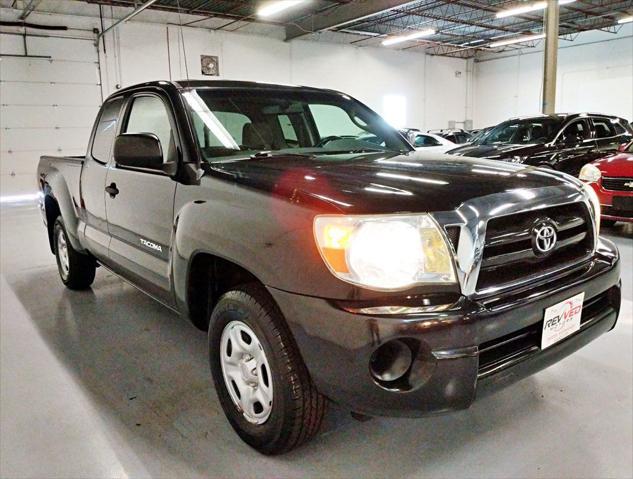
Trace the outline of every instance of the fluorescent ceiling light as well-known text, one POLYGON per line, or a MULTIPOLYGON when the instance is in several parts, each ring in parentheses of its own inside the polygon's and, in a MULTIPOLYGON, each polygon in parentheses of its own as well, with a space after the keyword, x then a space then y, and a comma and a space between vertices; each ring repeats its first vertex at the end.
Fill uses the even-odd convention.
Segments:
POLYGON ((274 15, 289 8, 291 8, 305 1, 306 0, 279 0, 270 2, 261 7, 257 11, 257 15, 261 17, 269 17, 274 15))
POLYGON ((633 16, 627 16, 629 17, 625 17, 618 20, 618 23, 621 24, 633 22, 633 16))
MULTIPOLYGON (((497 18, 503 18, 522 14, 545 9, 547 6, 547 1, 539 1, 537 2, 529 3, 505 10, 499 11, 496 15, 497 18)), ((563 5, 575 2, 577 0, 559 0, 559 5, 563 5)))
POLYGON ((545 38, 546 35, 544 33, 538 34, 523 36, 502 41, 494 42, 488 45, 491 48, 501 47, 502 46, 531 41, 545 38))
POLYGON ((414 32, 410 34, 392 37, 388 38, 381 43, 386 46, 408 41, 427 36, 433 35, 437 32, 432 29, 423 30, 414 32))

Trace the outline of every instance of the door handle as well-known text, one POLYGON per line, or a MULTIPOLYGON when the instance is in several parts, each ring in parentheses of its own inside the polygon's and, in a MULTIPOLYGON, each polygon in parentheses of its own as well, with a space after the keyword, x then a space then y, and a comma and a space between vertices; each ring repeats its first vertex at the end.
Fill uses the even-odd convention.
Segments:
POLYGON ((105 190, 110 196, 112 198, 116 197, 118 195, 119 191, 116 185, 114 182, 105 188, 105 190))

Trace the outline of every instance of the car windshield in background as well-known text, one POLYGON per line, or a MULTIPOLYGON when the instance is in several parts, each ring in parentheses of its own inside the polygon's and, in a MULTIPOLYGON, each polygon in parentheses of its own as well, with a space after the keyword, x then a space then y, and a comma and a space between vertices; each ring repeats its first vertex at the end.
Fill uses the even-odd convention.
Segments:
POLYGON ((261 153, 315 155, 381 151, 409 152, 411 148, 395 129, 386 124, 382 118, 358 102, 342 94, 307 91, 290 91, 267 89, 247 90, 194 89, 183 94, 190 111, 197 141, 204 159, 210 162, 222 161, 261 153))
POLYGON ((475 140, 474 144, 485 145, 514 144, 533 144, 546 143, 552 141, 558 132, 562 123, 561 120, 553 118, 540 118, 534 119, 514 120, 502 123, 492 129, 484 135, 475 140))

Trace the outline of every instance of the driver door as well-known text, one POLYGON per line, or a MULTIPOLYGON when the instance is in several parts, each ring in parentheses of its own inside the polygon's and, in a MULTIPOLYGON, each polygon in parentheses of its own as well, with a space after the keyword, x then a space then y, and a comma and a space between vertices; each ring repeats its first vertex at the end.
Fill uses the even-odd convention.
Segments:
MULTIPOLYGON (((106 180, 106 210, 108 227, 111 238, 109 253, 111 267, 119 274, 126 278, 157 299, 169 305, 174 303, 171 285, 170 264, 170 251, 173 230, 176 183, 171 177, 160 171, 151 171, 110 164, 106 180)), ((168 103, 161 96, 154 94, 138 94, 128 100, 121 133, 154 133, 160 140, 165 163, 177 162, 177 151, 174 132, 174 123, 168 103)))

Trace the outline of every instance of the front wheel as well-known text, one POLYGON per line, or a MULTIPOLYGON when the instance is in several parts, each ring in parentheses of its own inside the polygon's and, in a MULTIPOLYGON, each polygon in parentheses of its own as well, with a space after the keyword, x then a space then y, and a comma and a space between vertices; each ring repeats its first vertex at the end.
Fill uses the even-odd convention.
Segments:
POLYGON ((64 284, 71 289, 79 290, 88 288, 94 281, 96 270, 96 264, 94 259, 75 250, 69 240, 64 223, 60 216, 55 221, 53 230, 55 251, 59 274, 64 284))
POLYGON ((300 356, 297 347, 279 310, 264 288, 257 285, 248 285, 228 292, 221 297, 212 313, 209 332, 210 363, 216 390, 222 407, 232 427, 247 444, 265 454, 279 454, 293 449, 309 439, 317 433, 323 420, 327 401, 316 389, 300 356))

